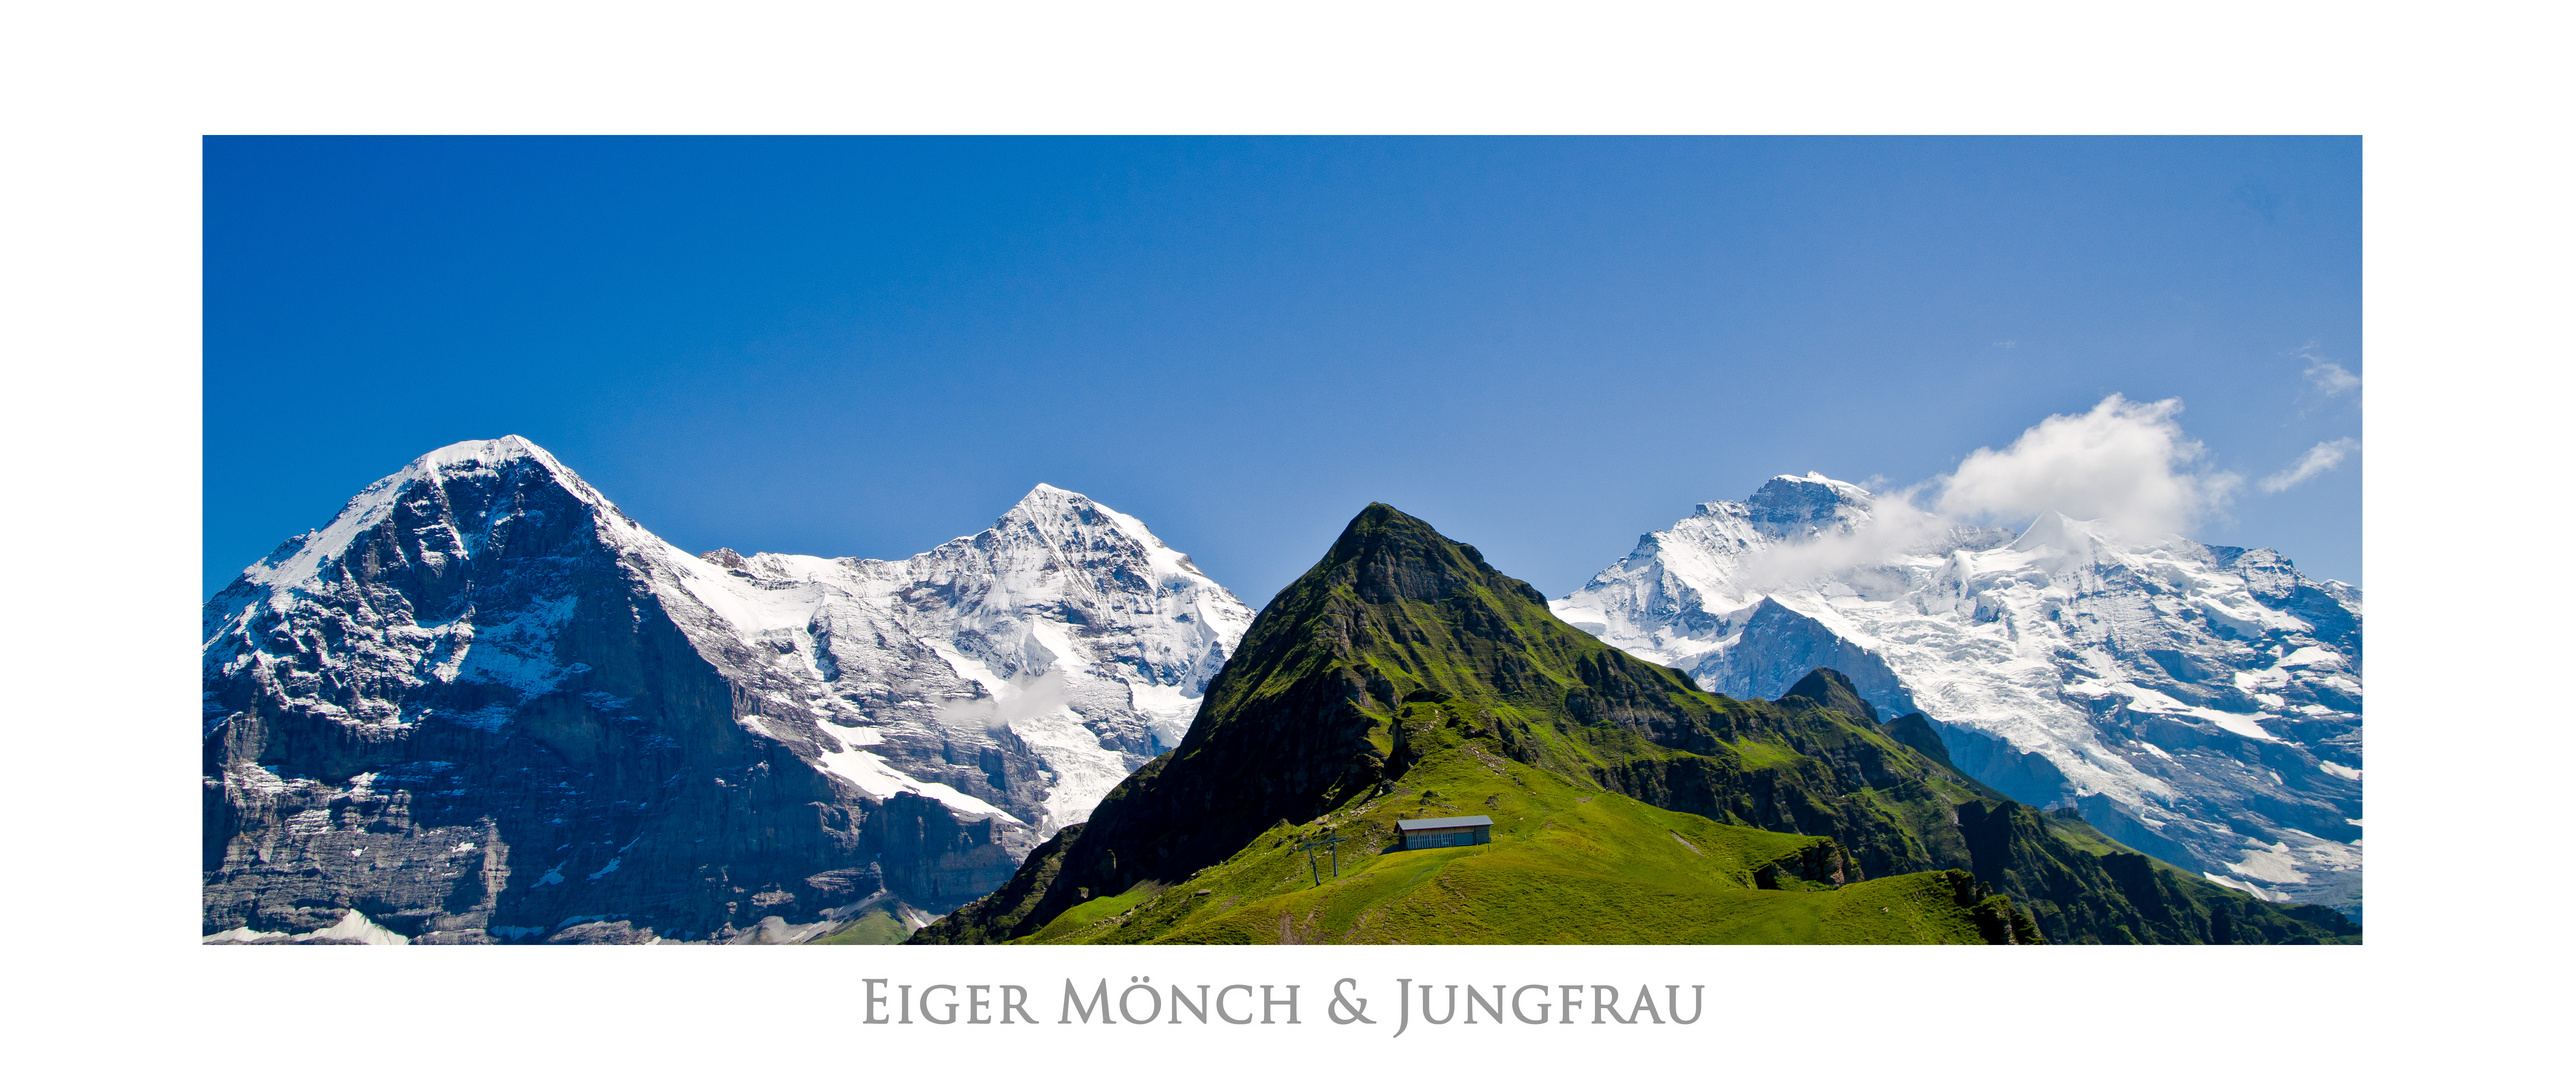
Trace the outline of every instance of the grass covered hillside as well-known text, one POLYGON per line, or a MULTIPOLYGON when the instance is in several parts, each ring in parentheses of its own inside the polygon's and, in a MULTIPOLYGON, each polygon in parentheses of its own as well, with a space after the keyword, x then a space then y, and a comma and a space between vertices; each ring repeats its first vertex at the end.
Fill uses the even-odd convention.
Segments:
POLYGON ((1403 706, 1397 719, 1414 754, 1413 766, 1369 797, 1303 824, 1271 828, 1234 855, 1176 883, 1145 881, 1122 893, 1083 900, 1022 940, 1033 943, 1960 943, 2007 942, 2026 932, 2003 897, 1983 895, 1966 871, 1930 872, 1839 884, 1841 858, 1829 840, 1726 825, 1572 784, 1554 774, 1494 754, 1449 707, 1430 703, 1403 706), (1396 851, 1398 819, 1483 813, 1497 822, 1490 845, 1396 851), (1331 832, 1343 839, 1333 862, 1320 853, 1317 884, 1300 842, 1331 832))
POLYGON ((1356 517, 1321 562, 1267 605, 1207 692, 1184 743, 1127 778, 1089 818, 1038 849, 1005 886, 917 933, 917 944, 1031 940, 1436 941, 2337 940, 2339 929, 2192 879, 2220 896, 2193 896, 2176 871, 2115 873, 2116 846, 2099 850, 2069 826, 2005 801, 1886 727, 1835 673, 1819 670, 1779 701, 1739 701, 1701 691, 1683 674, 1633 658, 1556 619, 1540 594, 1414 518, 1377 503, 1356 517), (1422 852, 1387 852, 1395 819, 1476 813, 1498 821, 1493 845, 1422 852), (1332 826, 1344 838, 1344 881, 1312 885, 1293 845, 1332 826), (2016 905, 1979 896, 1979 882, 2021 901, 2029 887, 2037 899, 2016 905))

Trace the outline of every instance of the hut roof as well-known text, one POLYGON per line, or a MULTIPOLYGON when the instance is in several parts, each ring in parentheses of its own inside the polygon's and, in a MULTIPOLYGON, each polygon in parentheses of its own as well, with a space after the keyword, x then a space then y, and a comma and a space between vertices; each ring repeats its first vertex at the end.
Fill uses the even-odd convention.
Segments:
POLYGON ((1486 826, 1493 826, 1492 818, 1482 815, 1475 816, 1401 820, 1396 824, 1402 832, 1425 830, 1486 826))

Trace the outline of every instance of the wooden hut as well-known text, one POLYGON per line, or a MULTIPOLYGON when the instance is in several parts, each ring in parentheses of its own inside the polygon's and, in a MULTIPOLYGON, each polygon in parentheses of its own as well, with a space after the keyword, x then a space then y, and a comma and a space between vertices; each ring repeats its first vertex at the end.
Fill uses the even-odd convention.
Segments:
POLYGON ((1492 838, 1493 819, 1483 815, 1476 816, 1402 820, 1397 823, 1403 849, 1409 850, 1489 844, 1492 838))

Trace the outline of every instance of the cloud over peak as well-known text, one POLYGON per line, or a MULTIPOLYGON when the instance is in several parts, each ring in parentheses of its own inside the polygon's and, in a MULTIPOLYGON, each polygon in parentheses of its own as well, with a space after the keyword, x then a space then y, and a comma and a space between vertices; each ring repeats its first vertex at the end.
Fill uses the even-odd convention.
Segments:
POLYGON ((2226 503, 2243 478, 2206 468, 2207 448, 2185 435, 2174 419, 2183 406, 2178 398, 2136 404, 2115 393, 2084 414, 2049 416, 2003 449, 1979 448, 1941 481, 1936 509, 1952 516, 2018 521, 2051 509, 2073 518, 2106 520, 2116 529, 2141 536, 2182 533, 2226 503))

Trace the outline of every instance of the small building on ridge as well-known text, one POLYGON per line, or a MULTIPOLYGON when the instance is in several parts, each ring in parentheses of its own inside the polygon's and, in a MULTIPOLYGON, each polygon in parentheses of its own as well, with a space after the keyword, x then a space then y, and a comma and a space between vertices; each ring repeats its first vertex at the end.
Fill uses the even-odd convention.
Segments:
POLYGON ((1400 820, 1397 825, 1404 850, 1479 845, 1491 843, 1493 820, 1485 815, 1409 820, 1400 820))

